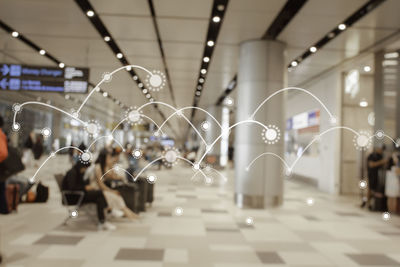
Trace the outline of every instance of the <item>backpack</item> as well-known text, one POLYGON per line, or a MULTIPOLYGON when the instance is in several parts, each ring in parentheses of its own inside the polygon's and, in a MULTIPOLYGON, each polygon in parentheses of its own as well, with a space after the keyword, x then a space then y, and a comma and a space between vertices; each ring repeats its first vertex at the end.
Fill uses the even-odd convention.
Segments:
POLYGON ((49 189, 46 185, 45 187, 41 182, 39 182, 36 189, 36 196, 35 201, 36 203, 40 203, 47 202, 49 195, 49 189))

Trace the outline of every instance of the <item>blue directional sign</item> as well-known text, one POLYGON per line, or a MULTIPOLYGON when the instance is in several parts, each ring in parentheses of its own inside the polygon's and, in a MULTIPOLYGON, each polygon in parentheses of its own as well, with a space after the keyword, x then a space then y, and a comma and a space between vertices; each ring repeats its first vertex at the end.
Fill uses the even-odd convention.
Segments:
POLYGON ((0 90, 12 90, 16 91, 20 90, 35 91, 57 92, 80 93, 86 93, 88 89, 88 84, 89 72, 88 68, 83 68, 67 67, 62 69, 54 67, 34 66, 15 64, 0 64, 0 90))

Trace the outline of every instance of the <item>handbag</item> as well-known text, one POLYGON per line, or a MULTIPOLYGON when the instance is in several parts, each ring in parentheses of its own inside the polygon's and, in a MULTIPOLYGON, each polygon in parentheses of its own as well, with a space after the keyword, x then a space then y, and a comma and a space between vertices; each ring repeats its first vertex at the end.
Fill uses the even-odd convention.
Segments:
POLYGON ((0 182, 3 182, 13 175, 22 171, 26 168, 25 167, 21 159, 21 155, 17 149, 11 146, 8 146, 8 155, 6 159, 2 162, 0 164, 0 182))

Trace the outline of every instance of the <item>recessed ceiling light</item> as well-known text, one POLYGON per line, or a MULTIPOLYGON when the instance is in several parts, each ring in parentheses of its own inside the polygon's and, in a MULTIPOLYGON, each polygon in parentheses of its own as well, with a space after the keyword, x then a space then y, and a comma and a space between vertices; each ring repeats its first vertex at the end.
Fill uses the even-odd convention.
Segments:
POLYGON ((94 15, 94 11, 92 10, 88 10, 86 14, 87 14, 88 17, 93 17, 94 15))
POLYGON ((202 86, 200 85, 198 85, 197 88, 197 90, 202 90, 202 86))
POLYGON ((331 38, 335 37, 335 33, 333 32, 331 32, 326 36, 331 39, 331 38))
POLYGON ((103 97, 107 97, 108 95, 108 93, 107 92, 103 92, 103 97))
POLYGON ((135 74, 133 77, 134 80, 137 80, 138 78, 135 74))
POLYGON ((209 63, 210 59, 209 57, 205 57, 204 56, 203 61, 207 63, 208 61, 209 63))
POLYGON ((298 64, 298 62, 296 61, 292 61, 291 64, 291 66, 296 67, 298 64))
POLYGON ((127 71, 131 71, 132 69, 133 68, 129 65, 125 67, 127 68, 126 69, 127 71))
POLYGON ((138 87, 142 88, 143 87, 143 83, 139 83, 138 86, 138 87))
POLYGON ((205 69, 201 69, 200 73, 201 71, 201 74, 206 74, 207 72, 207 70, 205 69))
POLYGON ((196 91, 196 95, 199 96, 201 95, 201 92, 200 91, 196 91))
POLYGON ((309 51, 312 53, 314 53, 318 50, 317 49, 315 46, 311 46, 313 47, 310 47, 309 51))
POLYGON ((223 11, 225 8, 225 6, 221 4, 217 6, 218 11, 223 11))
POLYGON ((17 31, 13 31, 11 34, 13 38, 14 37, 15 38, 19 36, 19 33, 17 31))
POLYGON ((123 54, 121 53, 117 53, 116 57, 119 59, 121 59, 123 56, 123 54))
POLYGON ((151 95, 150 94, 146 94, 146 98, 151 98, 151 95))
POLYGON ((344 30, 346 29, 346 25, 342 23, 343 24, 339 24, 338 27, 338 29, 343 31, 344 30))
POLYGON ((46 53, 46 51, 42 49, 39 51, 40 55, 45 55, 46 53))
POLYGON ((365 72, 370 72, 371 71, 371 67, 369 66, 364 66, 363 69, 365 72))
POLYGON ((148 91, 147 89, 143 89, 142 91, 145 95, 148 91))
POLYGON ((210 47, 214 46, 214 41, 210 40, 207 42, 208 47, 209 46, 210 47))
POLYGON ((203 83, 205 81, 204 78, 200 78, 199 81, 199 83, 203 83))
POLYGON ((212 18, 213 22, 217 23, 221 21, 219 20, 221 20, 219 16, 215 16, 212 18))
POLYGON ((104 41, 108 42, 112 39, 108 36, 105 36, 104 39, 104 41))
POLYGON ((150 102, 154 102, 154 99, 152 98, 149 99, 150 102))
POLYGON ((65 64, 61 62, 60 61, 59 66, 60 68, 64 68, 65 66, 65 64))

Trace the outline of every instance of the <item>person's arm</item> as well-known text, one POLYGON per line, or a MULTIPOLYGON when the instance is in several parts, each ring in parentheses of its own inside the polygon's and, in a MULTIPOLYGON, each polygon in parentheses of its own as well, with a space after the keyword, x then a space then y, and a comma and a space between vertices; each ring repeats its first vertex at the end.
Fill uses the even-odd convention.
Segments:
POLYGON ((381 159, 383 160, 375 161, 369 160, 368 163, 368 167, 373 168, 381 166, 385 164, 386 163, 386 159, 381 159))
POLYGON ((95 171, 96 181, 98 184, 101 190, 116 193, 118 194, 118 191, 114 190, 113 190, 104 184, 103 180, 101 179, 103 175, 100 166, 96 166, 95 171))
POLYGON ((7 140, 5 135, 0 129, 0 162, 4 161, 8 156, 7 140))

